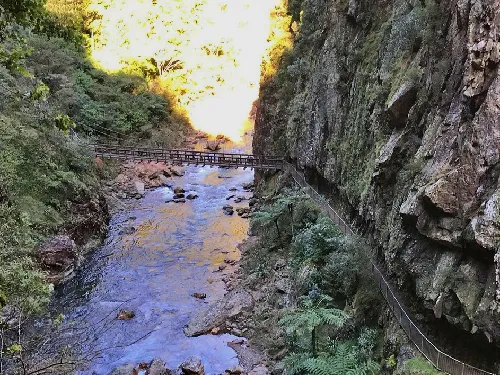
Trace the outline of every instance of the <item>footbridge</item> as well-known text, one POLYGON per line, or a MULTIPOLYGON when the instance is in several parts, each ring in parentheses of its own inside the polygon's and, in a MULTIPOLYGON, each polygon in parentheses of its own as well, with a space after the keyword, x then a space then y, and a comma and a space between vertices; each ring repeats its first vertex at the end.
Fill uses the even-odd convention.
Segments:
MULTIPOLYGON (((345 235, 356 235, 356 230, 348 224, 328 202, 325 198, 316 191, 296 168, 281 157, 274 157, 245 154, 206 152, 187 150, 129 147, 109 145, 92 145, 95 156, 107 159, 150 161, 157 161, 201 165, 210 165, 224 167, 236 167, 276 170, 282 170, 290 175, 297 185, 303 188, 306 192, 317 204, 320 208, 339 228, 345 235)), ((495 374, 469 365, 453 357, 441 350, 435 345, 428 338, 417 326, 410 317, 410 315, 397 295, 397 291, 392 288, 383 272, 383 268, 378 266, 374 259, 370 263, 371 271, 384 297, 401 327, 419 351, 439 370, 452 375, 495 375, 495 374)))
POLYGON ((108 159, 131 160, 165 162, 200 165, 204 166, 206 165, 224 167, 265 169, 274 170, 280 170, 284 168, 284 161, 283 157, 259 156, 248 154, 209 152, 189 150, 154 148, 143 148, 95 144, 91 146, 96 157, 108 159))

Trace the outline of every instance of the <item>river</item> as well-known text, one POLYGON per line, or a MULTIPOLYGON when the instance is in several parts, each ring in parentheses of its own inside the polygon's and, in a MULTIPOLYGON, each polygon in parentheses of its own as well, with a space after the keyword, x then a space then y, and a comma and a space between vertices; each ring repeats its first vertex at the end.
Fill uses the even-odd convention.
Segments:
MULTIPOLYGON (((165 187, 147 191, 144 198, 133 202, 130 209, 120 211, 112 216, 105 244, 91 254, 74 279, 57 289, 54 305, 65 317, 62 330, 67 341, 88 359, 86 366, 79 369, 79 374, 106 375, 118 366, 131 363, 148 362, 156 357, 162 358, 169 368, 175 368, 190 355, 200 356, 208 374, 222 373, 228 368, 239 363, 236 354, 226 343, 237 338, 228 334, 187 338, 182 330, 194 312, 207 303, 211 303, 224 295, 225 285, 223 279, 233 272, 236 266, 230 265, 241 258, 237 246, 247 237, 248 219, 224 214, 222 207, 229 203, 235 207, 248 207, 248 202, 234 203, 225 199, 234 194, 249 197, 253 194, 243 189, 243 184, 253 182, 253 170, 186 166, 184 176, 172 178, 173 184, 200 195, 198 199, 184 203, 166 203, 173 195, 172 189, 165 187), (116 320, 117 313, 122 308, 136 312, 132 320, 116 320), (207 299, 197 299, 191 295, 196 292, 207 294, 207 299), (218 270, 221 264, 227 267, 222 271, 218 270)), ((251 140, 247 135, 243 146, 226 147, 224 151, 249 152, 251 140)))

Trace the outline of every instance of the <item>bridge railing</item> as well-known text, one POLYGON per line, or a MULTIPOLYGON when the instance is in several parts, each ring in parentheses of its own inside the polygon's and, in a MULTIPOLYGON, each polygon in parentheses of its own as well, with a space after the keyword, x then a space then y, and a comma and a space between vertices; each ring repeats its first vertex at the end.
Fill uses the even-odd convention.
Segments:
MULTIPOLYGON (((482 370, 467 364, 445 353, 439 349, 425 336, 411 319, 394 293, 385 277, 372 259, 370 265, 372 273, 383 295, 397 320, 409 338, 423 355, 439 370, 452 375, 496 375, 493 373, 482 370)), ((308 194, 339 228, 345 235, 352 235, 356 233, 341 217, 330 205, 306 180, 303 175, 296 170, 291 164, 285 162, 285 167, 297 184, 306 190, 308 194)))
POLYGON ((153 148, 143 148, 109 145, 103 145, 97 144, 92 146, 96 157, 126 160, 168 161, 176 163, 184 163, 202 165, 209 165, 235 167, 273 169, 283 169, 283 158, 264 156, 258 156, 247 154, 237 154, 188 150, 153 148))

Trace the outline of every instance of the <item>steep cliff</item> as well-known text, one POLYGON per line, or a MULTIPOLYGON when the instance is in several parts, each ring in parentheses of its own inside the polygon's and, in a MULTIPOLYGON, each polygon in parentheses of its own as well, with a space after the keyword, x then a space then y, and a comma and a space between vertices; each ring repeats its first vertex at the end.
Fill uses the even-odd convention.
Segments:
POLYGON ((403 293, 422 324, 445 324, 451 332, 469 332, 471 338, 478 338, 500 346, 500 79, 497 71, 500 60, 500 2, 496 0, 332 0, 289 0, 290 32, 294 38, 294 48, 284 54, 278 74, 262 83, 256 118, 255 153, 283 154, 303 170, 313 183, 336 203, 378 250, 378 256, 395 286, 403 293))

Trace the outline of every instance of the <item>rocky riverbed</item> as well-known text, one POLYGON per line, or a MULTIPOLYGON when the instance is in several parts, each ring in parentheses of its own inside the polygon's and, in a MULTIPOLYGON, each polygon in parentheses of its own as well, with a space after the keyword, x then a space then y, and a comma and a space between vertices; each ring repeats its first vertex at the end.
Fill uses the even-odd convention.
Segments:
MULTIPOLYGON (((224 322, 189 337, 185 335, 194 318, 204 322, 196 313, 207 307, 219 305, 224 295, 231 292, 238 277, 237 271, 240 258, 239 244, 247 237, 248 219, 256 202, 253 196, 253 170, 168 165, 161 163, 124 163, 114 180, 105 184, 112 214, 108 235, 103 246, 94 251, 77 271, 75 277, 57 287, 52 314, 64 317, 61 327, 62 335, 51 340, 50 347, 71 349, 72 357, 78 360, 78 373, 83 375, 132 374, 167 374, 171 370, 188 374, 249 373, 254 370, 261 374, 265 369, 257 352, 252 350, 238 325, 224 322), (194 370, 190 367, 189 362, 201 364, 194 370)), ((251 305, 251 301, 242 298, 233 301, 232 318, 251 305)), ((248 146, 232 147, 232 152, 249 152, 248 146)), ((227 152, 231 146, 225 145, 227 152)))

